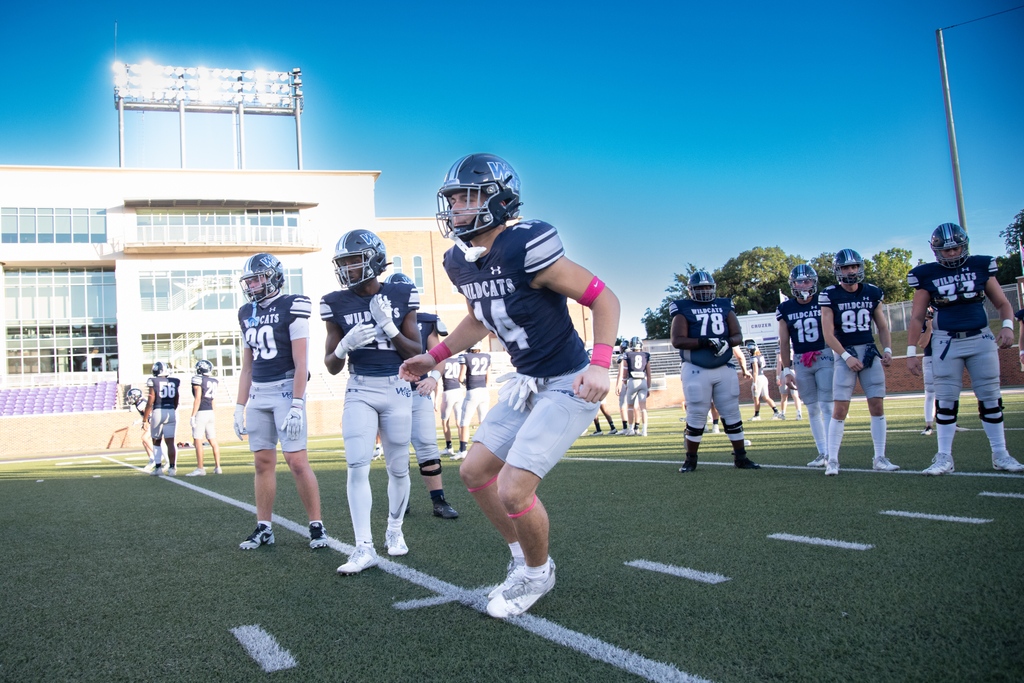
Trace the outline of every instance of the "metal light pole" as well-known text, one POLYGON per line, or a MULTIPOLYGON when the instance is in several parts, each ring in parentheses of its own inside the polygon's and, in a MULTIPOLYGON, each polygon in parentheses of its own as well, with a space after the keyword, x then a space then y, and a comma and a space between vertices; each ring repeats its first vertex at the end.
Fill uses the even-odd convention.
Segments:
POLYGON ((964 203, 959 161, 947 71, 942 29, 937 29, 936 37, 945 108, 948 138, 958 214, 961 227, 967 230, 966 215, 964 203))

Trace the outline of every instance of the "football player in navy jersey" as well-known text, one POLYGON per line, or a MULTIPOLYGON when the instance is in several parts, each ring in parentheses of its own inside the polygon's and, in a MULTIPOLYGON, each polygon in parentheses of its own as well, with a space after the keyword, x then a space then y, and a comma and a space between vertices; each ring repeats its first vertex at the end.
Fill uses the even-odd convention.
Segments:
POLYGON ((541 220, 519 220, 520 178, 502 158, 487 154, 472 154, 458 160, 450 169, 438 193, 438 221, 443 235, 454 237, 457 245, 446 252, 443 264, 452 282, 466 297, 469 313, 445 341, 404 363, 401 372, 406 379, 414 380, 454 353, 468 348, 492 332, 502 341, 517 372, 501 388, 498 404, 488 412, 460 469, 461 477, 489 520, 508 543, 512 555, 504 582, 489 592, 488 614, 499 619, 521 614, 555 586, 555 566, 549 555, 549 518, 536 493, 539 483, 597 414, 599 403, 609 391, 609 367, 619 319, 619 301, 600 279, 567 258, 556 228, 541 220), (568 297, 592 308, 595 345, 591 362, 572 322, 567 305, 568 297))
POLYGON ((460 460, 466 458, 469 442, 469 427, 474 414, 477 416, 478 425, 482 423, 488 409, 490 394, 487 388, 491 363, 491 356, 481 352, 480 344, 476 344, 468 349, 467 353, 462 356, 463 374, 466 391, 459 417, 459 439, 460 447, 458 452, 452 456, 451 460, 460 460))
POLYGON ((127 393, 126 397, 129 411, 133 409, 138 413, 139 419, 133 421, 132 427, 141 427, 141 441, 148 458, 148 463, 143 469, 144 472, 152 472, 157 464, 154 460, 153 445, 151 435, 144 418, 148 402, 140 388, 131 388, 127 393))
POLYGON ((442 392, 440 408, 443 436, 447 445, 442 453, 451 456, 451 459, 465 459, 457 457, 462 448, 457 451, 452 447, 451 418, 454 414, 456 425, 456 434, 458 429, 458 421, 465 395, 465 389, 463 385, 463 378, 465 370, 464 357, 460 356, 446 359, 443 364, 441 370, 442 392))
POLYGON ((776 315, 779 325, 779 337, 782 369, 780 370, 782 382, 799 390, 807 409, 812 436, 819 455, 809 463, 808 467, 825 467, 828 459, 827 433, 829 421, 833 413, 833 390, 834 358, 831 348, 826 346, 821 324, 821 310, 818 301, 818 275, 809 264, 801 264, 791 270, 789 281, 793 297, 779 304, 776 315))
POLYGON ((281 262, 271 254, 257 253, 245 261, 239 283, 247 302, 239 308, 238 317, 243 339, 242 371, 240 375, 234 418, 234 430, 239 439, 248 434, 249 447, 254 456, 255 473, 254 482, 258 527, 238 546, 244 551, 275 543, 272 525, 273 506, 276 493, 276 471, 278 442, 295 481, 298 493, 309 519, 310 548, 317 549, 327 546, 327 537, 321 517, 321 501, 317 479, 308 462, 305 396, 308 374, 308 345, 311 302, 307 296, 283 293, 285 276, 281 262))
POLYGON ((886 437, 886 423, 884 413, 885 381, 884 367, 890 367, 892 359, 891 337, 886 318, 880 304, 884 295, 879 287, 864 282, 865 270, 863 258, 853 249, 842 249, 834 256, 833 269, 838 284, 830 286, 819 294, 822 332, 826 343, 841 360, 834 362, 833 385, 834 406, 827 437, 828 451, 825 474, 833 477, 839 473, 838 456, 845 428, 845 421, 855 385, 859 381, 866 397, 870 416, 870 430, 874 449, 873 468, 880 471, 894 471, 900 469, 885 457, 886 437), (884 351, 879 355, 872 332, 872 321, 877 329, 884 351))
POLYGON ((642 340, 635 336, 630 341, 630 350, 626 351, 620 364, 619 376, 617 382, 617 391, 626 394, 625 403, 632 409, 633 403, 638 403, 639 417, 639 424, 634 416, 631 426, 634 435, 647 436, 648 426, 647 399, 651 380, 650 371, 650 353, 643 350, 642 340))
MULTIPOLYGON (((417 460, 419 470, 431 498, 434 515, 445 519, 456 519, 459 513, 445 500, 440 455, 437 444, 435 413, 437 409, 436 399, 440 393, 440 372, 434 370, 410 385, 413 391, 411 441, 417 460)), ((448 329, 436 314, 417 311, 416 319, 421 341, 421 352, 439 343, 442 336, 447 336, 448 329)), ((414 282, 404 273, 394 273, 385 278, 384 283, 403 282, 415 288, 414 282)))
POLYGON ((730 298, 716 297, 716 284, 710 272, 700 270, 692 273, 688 281, 688 298, 672 302, 669 307, 672 346, 679 349, 682 361, 681 374, 686 405, 685 462, 678 472, 689 473, 697 469, 698 451, 713 401, 721 416, 726 435, 732 443, 735 468, 759 470, 759 466, 747 457, 739 401, 739 384, 733 349, 742 342, 742 333, 730 298))
POLYGON ((209 441, 215 462, 215 474, 222 474, 219 445, 216 439, 216 421, 213 403, 219 380, 211 376, 213 366, 209 360, 201 359, 195 365, 195 374, 192 378, 191 383, 194 398, 190 422, 196 452, 197 468, 186 476, 206 476, 206 471, 204 466, 203 445, 204 438, 209 441))
POLYGON ((152 376, 146 379, 149 392, 148 402, 143 418, 143 424, 149 423, 154 452, 154 469, 150 472, 154 477, 162 474, 161 462, 162 458, 161 442, 166 443, 168 464, 166 475, 176 476, 176 445, 174 440, 176 428, 176 411, 180 398, 179 391, 180 379, 167 376, 171 369, 169 365, 157 360, 152 367, 152 376))
POLYGON ((347 498, 357 546, 348 561, 336 569, 340 575, 354 575, 378 564, 378 559, 371 535, 372 496, 369 475, 376 435, 380 433, 388 478, 388 514, 385 544, 389 556, 397 556, 409 553, 402 529, 410 492, 409 469, 409 449, 412 433, 413 392, 408 382, 398 378, 398 369, 403 359, 423 352, 416 314, 419 307, 419 293, 412 284, 398 281, 382 283, 378 278, 387 266, 385 246, 376 234, 363 228, 345 232, 337 242, 333 259, 334 269, 341 288, 322 297, 319 310, 327 328, 325 364, 331 375, 338 374, 348 361, 349 372, 342 418, 342 428, 347 469, 347 498))
POLYGON ((932 368, 936 397, 936 426, 938 449, 931 466, 923 472, 927 475, 940 475, 953 472, 952 445, 955 433, 963 371, 967 370, 976 397, 983 428, 990 441, 993 469, 1012 472, 1024 472, 1024 466, 1009 454, 1006 448, 1001 396, 998 348, 1009 348, 1013 343, 1013 310, 995 277, 997 270, 996 260, 988 256, 970 256, 968 235, 962 227, 953 223, 944 223, 934 230, 929 243, 937 260, 913 268, 908 275, 908 282, 915 290, 911 319, 908 329, 907 368, 913 375, 921 375, 921 362, 916 352, 928 305, 932 305, 935 311, 932 327, 932 368), (996 336, 991 333, 984 305, 986 295, 1001 316, 1003 325, 996 336))

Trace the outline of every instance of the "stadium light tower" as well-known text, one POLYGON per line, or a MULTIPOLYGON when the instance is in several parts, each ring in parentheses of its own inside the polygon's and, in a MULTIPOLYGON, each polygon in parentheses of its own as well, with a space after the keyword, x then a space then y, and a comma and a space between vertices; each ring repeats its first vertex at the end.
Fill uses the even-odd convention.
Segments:
POLYGON ((238 168, 245 169, 244 114, 293 116, 296 122, 297 169, 302 170, 301 117, 303 102, 301 70, 297 67, 288 72, 161 66, 149 63, 129 64, 114 62, 114 101, 118 112, 119 150, 119 167, 125 167, 124 133, 124 110, 177 111, 179 115, 180 157, 182 169, 186 166, 186 154, 184 117, 186 112, 231 113, 235 123, 238 168))

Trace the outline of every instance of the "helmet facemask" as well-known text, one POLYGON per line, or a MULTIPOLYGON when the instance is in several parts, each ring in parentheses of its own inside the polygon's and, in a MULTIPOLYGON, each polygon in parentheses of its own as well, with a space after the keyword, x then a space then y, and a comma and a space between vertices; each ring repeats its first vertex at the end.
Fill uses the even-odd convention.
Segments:
POLYGON ((372 266, 371 261, 375 253, 372 249, 367 249, 360 252, 352 253, 347 253, 337 256, 333 260, 335 273, 342 289, 348 289, 359 285, 376 276, 372 266), (358 257, 360 261, 354 261, 354 257, 358 257))
POLYGON ((279 290, 273 280, 273 271, 263 271, 240 278, 240 284, 244 294, 249 302, 256 303, 261 302, 277 294, 279 290))
POLYGON ((929 242, 937 263, 948 268, 958 268, 965 263, 969 256, 969 238, 965 230, 956 224, 948 223, 938 226, 933 233, 929 242), (960 246, 960 252, 955 256, 943 256, 942 251, 952 249, 960 246))
POLYGON ((818 291, 817 282, 817 278, 802 277, 793 279, 790 280, 791 291, 794 297, 801 302, 809 301, 818 291))

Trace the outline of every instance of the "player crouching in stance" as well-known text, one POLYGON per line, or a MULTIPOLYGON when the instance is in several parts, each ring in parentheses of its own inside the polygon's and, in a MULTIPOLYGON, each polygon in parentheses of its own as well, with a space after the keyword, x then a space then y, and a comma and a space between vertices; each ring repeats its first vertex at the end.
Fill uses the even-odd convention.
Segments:
POLYGON ((885 457, 886 437, 886 422, 884 414, 885 380, 884 368, 889 367, 892 360, 891 337, 886 318, 880 305, 884 293, 877 286, 864 282, 865 270, 863 258, 853 249, 842 249, 833 258, 833 272, 839 284, 830 286, 819 295, 822 330, 826 344, 842 359, 834 361, 833 390, 834 406, 827 437, 828 453, 825 476, 836 476, 839 471, 838 457, 855 383, 859 380, 867 401, 870 416, 870 431, 874 448, 873 470, 894 471, 901 469, 885 457), (884 351, 880 355, 874 344, 871 323, 876 325, 884 351), (880 357, 879 365, 873 362, 880 357))
POLYGON ((304 399, 307 381, 307 358, 311 301, 307 296, 283 294, 284 270, 279 260, 266 252, 249 257, 243 268, 239 286, 250 303, 239 308, 238 315, 244 345, 234 419, 234 430, 239 439, 248 433, 250 450, 254 453, 255 475, 254 481, 257 515, 257 529, 238 546, 244 551, 275 543, 271 521, 276 489, 277 441, 295 481, 298 493, 309 519, 310 548, 316 549, 327 546, 327 537, 321 518, 318 482, 308 462, 304 399))
POLYGON ((444 267, 454 285, 466 296, 469 313, 444 342, 402 364, 401 375, 412 381, 454 353, 468 348, 492 331, 506 347, 516 372, 500 391, 498 404, 487 413, 460 468, 461 477, 485 515, 509 545, 512 555, 504 582, 489 592, 488 614, 497 618, 513 617, 525 612, 555 585, 555 565, 549 555, 549 518, 536 493, 541 481, 596 415, 601 401, 608 392, 612 346, 617 332, 620 305, 614 294, 589 271, 566 258, 556 228, 540 220, 517 221, 520 203, 520 178, 506 161, 490 154, 474 154, 462 158, 451 167, 438 194, 438 221, 443 235, 455 237, 456 245, 444 254, 444 267), (591 363, 568 314, 567 296, 592 308, 595 344, 591 363))
POLYGON ((716 283, 708 271, 696 271, 690 277, 688 283, 689 298, 670 303, 671 344, 680 351, 682 382, 686 405, 685 462, 678 472, 691 473, 697 468, 698 452, 713 400, 721 416, 726 434, 733 446, 734 466, 743 469, 760 469, 746 454, 739 402, 739 384, 732 349, 742 342, 742 332, 730 298, 716 298, 716 283))
POLYGON ((998 349, 1013 345, 1012 308, 996 279, 996 260, 988 256, 970 256, 968 234, 958 224, 946 223, 934 229, 930 242, 936 261, 915 267, 908 273, 908 282, 915 290, 911 318, 908 328, 907 368, 914 375, 921 376, 921 360, 916 355, 916 345, 920 339, 929 304, 935 309, 932 325, 932 370, 936 401, 936 426, 938 449, 931 466, 922 472, 927 475, 940 475, 953 472, 952 445, 954 439, 963 372, 966 367, 976 397, 983 428, 990 442, 993 469, 1014 472, 1024 472, 1024 466, 1007 452, 1003 420, 998 349), (1002 318, 1002 327, 995 337, 990 331, 984 305, 986 294, 1002 318))
POLYGON ((347 498, 355 536, 356 551, 336 571, 343 575, 353 575, 376 565, 378 561, 371 534, 372 497, 369 475, 376 434, 381 435, 388 478, 388 516, 385 543, 389 556, 405 555, 409 551, 401 528, 410 493, 409 453, 412 425, 413 393, 408 382, 399 379, 398 372, 401 361, 422 351, 416 313, 419 306, 419 295, 414 285, 399 280, 382 283, 377 279, 387 266, 385 246, 378 236, 364 228, 346 232, 337 242, 333 259, 334 267, 341 289, 323 296, 320 303, 321 316, 327 327, 325 362, 328 372, 336 376, 349 361, 349 373, 342 418, 342 429, 347 469, 347 498))

